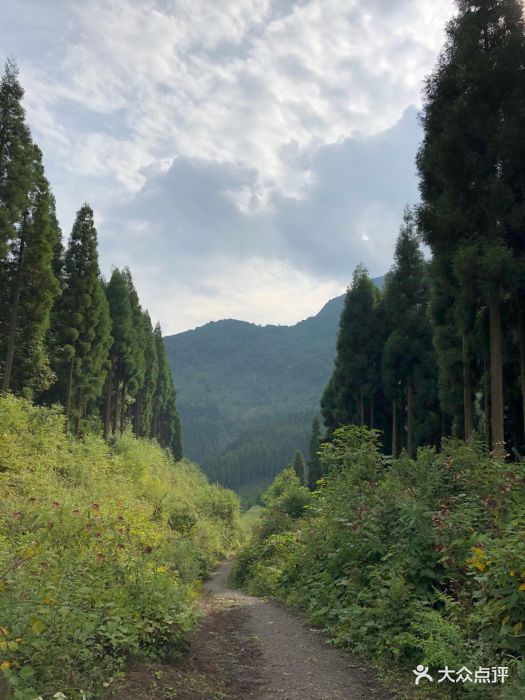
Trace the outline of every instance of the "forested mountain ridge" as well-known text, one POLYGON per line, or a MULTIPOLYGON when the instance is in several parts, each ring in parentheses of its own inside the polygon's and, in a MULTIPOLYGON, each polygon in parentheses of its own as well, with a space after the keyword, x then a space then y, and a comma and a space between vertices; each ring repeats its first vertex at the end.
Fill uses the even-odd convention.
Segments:
MULTIPOLYGON (((183 426, 185 451, 189 457, 201 462, 212 478, 225 478, 217 469, 219 463, 241 460, 240 468, 250 480, 261 474, 248 475, 248 460, 267 467, 266 477, 271 478, 292 458, 296 447, 305 449, 309 438, 312 418, 318 411, 319 399, 332 370, 339 322, 344 300, 343 295, 331 300, 315 315, 292 326, 259 325, 231 319, 212 322, 193 330, 166 337, 165 342, 172 373, 177 390, 177 401, 183 426), (267 454, 262 454, 261 436, 274 434, 278 425, 288 434, 290 445, 276 439, 274 451, 265 439, 267 454)), ((226 473, 226 482, 237 487, 236 476, 231 480, 226 473)), ((374 281, 380 288, 384 282, 381 276, 374 281)))

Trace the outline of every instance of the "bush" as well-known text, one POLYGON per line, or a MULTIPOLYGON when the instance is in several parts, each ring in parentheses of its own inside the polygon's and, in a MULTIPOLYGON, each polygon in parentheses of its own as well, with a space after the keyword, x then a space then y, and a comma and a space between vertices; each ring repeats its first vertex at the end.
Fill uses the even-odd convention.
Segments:
POLYGON ((204 575, 216 560, 236 545, 238 534, 238 501, 233 493, 209 484, 196 466, 184 461, 177 463, 153 441, 139 440, 126 433, 111 448, 98 437, 88 436, 81 440, 65 435, 61 412, 34 406, 24 400, 0 396, 0 487, 3 497, 0 507, 0 667, 16 699, 29 700, 61 691, 69 698, 102 696, 107 685, 121 672, 129 656, 156 658, 179 652, 195 620, 192 602, 196 592, 196 579, 204 575))
MULTIPOLYGON (((268 506, 253 537, 238 557, 233 580, 252 591, 277 597, 302 608, 311 622, 323 625, 339 646, 347 646, 389 668, 406 668, 408 682, 413 683, 411 671, 419 662, 434 668, 470 666, 510 666, 511 678, 508 687, 469 688, 473 695, 499 692, 501 697, 511 697, 509 687, 525 692, 525 550, 522 543, 525 530, 525 465, 502 463, 476 442, 447 441, 439 453, 429 448, 420 450, 416 461, 403 454, 397 461, 380 455, 377 432, 349 426, 336 431, 332 442, 322 447, 321 454, 326 475, 302 515, 284 505, 295 488, 289 475, 280 475, 266 493, 268 506)), ((454 697, 468 691, 469 685, 450 686, 443 691, 454 697)))

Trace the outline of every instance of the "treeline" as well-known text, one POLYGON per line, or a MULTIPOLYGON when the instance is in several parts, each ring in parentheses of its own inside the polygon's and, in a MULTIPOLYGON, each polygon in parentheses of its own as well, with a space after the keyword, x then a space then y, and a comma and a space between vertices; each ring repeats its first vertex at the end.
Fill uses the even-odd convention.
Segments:
POLYGON ((525 210, 525 35, 522 4, 515 0, 458 0, 458 14, 447 26, 447 39, 434 73, 426 80, 423 116, 424 139, 416 160, 420 177, 421 205, 407 214, 397 243, 395 265, 387 278, 383 295, 375 290, 363 268, 357 268, 341 319, 335 369, 322 401, 323 416, 330 431, 343 424, 351 423, 381 428, 394 456, 405 446, 412 456, 417 445, 438 443, 443 435, 453 434, 468 439, 476 430, 494 451, 522 451, 525 443, 525 210), (419 248, 419 239, 430 247, 433 259, 426 264, 419 248))
POLYGON ((216 481, 229 488, 235 489, 253 482, 270 482, 282 470, 283 466, 292 460, 297 449, 305 451, 308 445, 308 431, 305 427, 310 415, 306 412, 274 417, 257 419, 250 427, 243 430, 237 439, 224 449, 215 451, 207 455, 202 461, 202 467, 212 483, 216 481))
POLYGON ((122 431, 129 423, 136 435, 157 438, 160 444, 171 449, 176 459, 182 455, 181 427, 175 401, 175 393, 159 324, 153 330, 149 314, 142 309, 129 269, 115 269, 107 282, 101 277, 98 259, 97 236, 92 209, 85 203, 79 210, 65 251, 56 214, 55 200, 44 172, 41 152, 32 139, 22 104, 23 93, 15 63, 8 60, 0 85, 0 370, 2 391, 25 396, 40 404, 63 404, 67 427, 77 435, 88 429, 102 429, 105 438, 122 431))

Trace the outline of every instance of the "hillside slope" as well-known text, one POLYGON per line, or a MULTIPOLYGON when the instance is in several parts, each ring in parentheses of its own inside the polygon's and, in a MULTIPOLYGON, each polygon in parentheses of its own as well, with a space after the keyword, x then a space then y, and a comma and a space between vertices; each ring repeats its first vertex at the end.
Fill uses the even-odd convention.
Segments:
MULTIPOLYGON (((265 462, 260 437, 274 430, 276 423, 291 436, 283 454, 273 448, 268 456, 267 473, 269 479, 292 458, 295 447, 306 448, 312 418, 318 410, 320 396, 332 371, 339 320, 344 300, 344 294, 329 301, 318 314, 292 326, 261 326, 231 319, 208 323, 202 327, 164 338, 175 383, 183 426, 185 454, 201 463, 212 477, 236 487, 237 477, 231 478, 221 472, 231 467, 232 452, 241 457, 239 484, 252 478, 246 461, 252 447, 257 443, 257 463, 265 462)), ((380 287, 384 278, 375 280, 380 287)))

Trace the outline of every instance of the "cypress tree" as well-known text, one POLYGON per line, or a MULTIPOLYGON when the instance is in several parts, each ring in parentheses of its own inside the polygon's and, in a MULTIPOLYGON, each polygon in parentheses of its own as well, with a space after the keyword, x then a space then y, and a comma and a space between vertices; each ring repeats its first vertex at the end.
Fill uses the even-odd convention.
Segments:
POLYGON ((107 308, 102 298, 97 246, 97 234, 94 224, 92 208, 85 203, 77 214, 64 259, 63 288, 55 316, 56 328, 54 332, 57 343, 57 364, 58 392, 65 406, 66 425, 69 425, 71 415, 75 413, 77 430, 81 418, 86 408, 85 400, 93 400, 93 393, 103 380, 105 367, 99 356, 101 342, 103 350, 108 343, 107 334, 109 327, 107 320, 107 308), (82 392, 88 392, 85 398, 82 392))
MULTIPOLYGON (((383 353, 383 380, 385 388, 393 402, 393 420, 397 419, 399 405, 406 409, 407 419, 407 450, 410 456, 414 456, 415 442, 415 421, 422 423, 429 418, 421 405, 421 415, 415 417, 415 406, 417 395, 425 390, 432 384, 432 376, 435 372, 431 328, 427 317, 428 295, 426 265, 419 245, 412 213, 406 209, 395 251, 395 264, 385 279, 384 308, 389 320, 388 325, 391 330, 386 341, 383 353)), ((398 426, 393 424, 392 431, 393 436, 398 436, 398 426)), ((393 437, 393 452, 397 452, 397 440, 393 437)))
POLYGON ((154 336, 158 368, 157 380, 153 397, 153 415, 151 431, 151 437, 158 438, 162 435, 164 427, 165 410, 170 394, 170 389, 171 379, 167 357, 160 324, 157 323, 154 330, 154 336))
POLYGON ((308 483, 308 479, 306 471, 306 466, 304 458, 302 452, 298 449, 295 453, 293 462, 291 466, 293 467, 294 471, 302 485, 308 483))
POLYGON ((144 312, 142 320, 144 331, 144 338, 145 342, 144 351, 145 370, 144 375, 144 380, 140 388, 138 399, 140 407, 139 416, 139 435, 149 437, 151 433, 153 416, 153 404, 158 375, 158 362, 155 338, 150 318, 148 312, 144 312))
POLYGON ((133 283, 132 276, 129 268, 124 268, 123 275, 127 285, 130 304, 131 320, 133 337, 131 349, 132 359, 131 373, 129 377, 127 386, 131 399, 134 400, 133 406, 134 410, 132 425, 133 430, 136 435, 140 435, 141 388, 145 380, 146 364, 145 354, 146 350, 146 335, 143 318, 143 313, 140 304, 137 292, 133 283))
POLYGON ((319 417, 317 416, 313 418, 312 427, 312 432, 310 442, 310 452, 307 473, 308 471, 308 485, 311 490, 315 490, 317 482, 322 476, 323 472, 319 454, 319 449, 322 441, 321 437, 320 422, 319 417))
POLYGON ((134 342, 136 338, 134 331, 128 282, 124 274, 119 269, 114 269, 105 290, 109 306, 111 321, 111 331, 113 342, 109 352, 109 372, 106 384, 106 395, 104 421, 104 436, 108 438, 110 422, 112 426, 112 434, 116 433, 119 425, 122 432, 127 385, 134 373, 134 342))
POLYGON ((2 310, 5 344, 2 349, 5 360, 2 387, 5 392, 12 388, 15 392, 41 392, 51 384, 52 376, 46 343, 46 335, 49 328, 51 310, 59 292, 59 284, 53 268, 54 256, 58 233, 52 219, 53 205, 48 183, 44 175, 39 148, 32 146, 32 182, 25 208, 15 236, 9 240, 10 250, 9 258, 3 262, 2 269, 6 295, 4 299, 9 305, 2 310))
POLYGON ((344 423, 371 424, 373 417, 373 395, 379 382, 379 360, 377 330, 378 293, 363 266, 358 266, 354 272, 352 285, 347 293, 340 322, 334 371, 323 396, 322 403, 323 415, 326 425, 332 429, 344 423))
POLYGON ((5 66, 5 71, 0 82, 0 259, 7 255, 9 240, 16 237, 16 228, 21 222, 23 212, 30 206, 28 201, 33 179, 33 168, 34 152, 29 129, 25 122, 25 114, 22 104, 24 92, 18 80, 18 69, 14 61, 8 60, 5 66))
POLYGON ((518 123, 522 123, 524 44, 522 7, 518 0, 459 0, 459 14, 448 26, 446 44, 434 73, 427 81, 424 117, 425 139, 418 155, 422 200, 420 215, 425 238, 436 257, 453 260, 459 247, 466 240, 478 246, 477 267, 481 284, 478 305, 486 304, 489 314, 490 336, 491 420, 493 446, 502 452, 504 443, 504 405, 501 307, 509 292, 509 270, 512 266, 512 243, 522 235, 516 225, 516 211, 521 208, 516 162, 510 155, 514 146, 512 136, 518 123))

